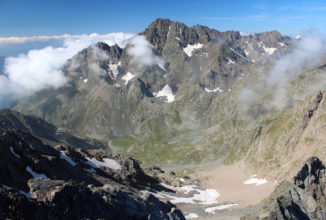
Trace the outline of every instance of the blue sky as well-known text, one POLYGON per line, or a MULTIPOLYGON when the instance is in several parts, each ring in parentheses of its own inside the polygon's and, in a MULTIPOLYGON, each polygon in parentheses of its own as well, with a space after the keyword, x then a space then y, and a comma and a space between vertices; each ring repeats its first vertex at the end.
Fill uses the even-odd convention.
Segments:
POLYGON ((249 0, 245 1, 235 0, 230 1, 188 0, 167 0, 163 1, 143 0, 120 0, 118 1, 102 0, 0 0, 0 37, 21 36, 50 35, 92 33, 127 32, 131 32, 135 33, 143 31, 152 21, 159 17, 168 18, 182 22, 189 26, 200 24, 223 31, 228 30, 237 30, 250 33, 267 31, 276 29, 284 34, 291 35, 299 33, 301 30, 311 27, 316 28, 322 32, 326 33, 326 1, 317 0, 303 1, 286 1, 282 0, 266 1, 257 1, 249 0))

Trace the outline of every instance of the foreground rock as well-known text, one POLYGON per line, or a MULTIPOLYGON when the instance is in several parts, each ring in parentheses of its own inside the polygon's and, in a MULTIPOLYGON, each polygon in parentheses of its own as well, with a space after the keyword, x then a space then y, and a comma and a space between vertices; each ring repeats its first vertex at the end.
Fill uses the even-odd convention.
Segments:
POLYGON ((54 147, 46 145, 39 139, 30 134, 15 130, 7 130, 0 137, 0 219, 23 219, 142 219, 184 219, 183 213, 171 203, 161 201, 153 196, 142 196, 141 189, 169 190, 159 185, 159 180, 146 174, 141 168, 138 161, 120 156, 115 156, 102 151, 92 151, 76 150, 61 144, 54 147))
POLYGON ((272 194, 264 203, 263 207, 257 215, 246 216, 241 219, 248 219, 326 219, 326 205, 325 201, 326 183, 326 171, 325 167, 319 159, 315 157, 309 159, 294 179, 294 184, 287 181, 282 182, 275 190, 272 194))

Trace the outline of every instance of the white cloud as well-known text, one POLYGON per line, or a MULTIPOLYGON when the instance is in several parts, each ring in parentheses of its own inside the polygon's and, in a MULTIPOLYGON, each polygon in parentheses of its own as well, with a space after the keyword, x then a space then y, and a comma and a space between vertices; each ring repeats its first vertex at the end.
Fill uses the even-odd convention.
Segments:
POLYGON ((28 42, 46 41, 53 40, 64 40, 67 42, 76 41, 80 40, 85 41, 87 38, 87 41, 96 41, 96 42, 100 41, 108 43, 115 41, 115 43, 118 43, 123 44, 118 46, 122 46, 125 45, 121 39, 125 39, 125 38, 127 34, 128 38, 132 37, 135 34, 129 34, 123 33, 119 33, 100 34, 94 33, 87 35, 88 34, 74 35, 67 34, 61 35, 45 36, 41 36, 19 37, 0 37, 0 45, 7 44, 22 44, 28 42))
MULTIPOLYGON (((108 34, 102 35, 97 34, 83 35, 63 35, 62 38, 64 37, 63 46, 58 48, 48 47, 38 50, 31 50, 26 54, 21 54, 16 57, 6 57, 4 70, 5 76, 0 76, 0 98, 9 95, 17 97, 28 95, 45 88, 50 87, 58 88, 66 83, 66 79, 61 69, 67 60, 83 49, 100 41, 102 41, 110 45, 117 44, 121 47, 123 47, 128 43, 127 39, 133 36, 133 34, 115 33, 108 34)), ((14 42, 22 42, 27 40, 46 39, 43 35, 42 37, 26 38, 7 38, 14 42)), ((102 60, 107 58, 105 54, 101 53, 94 49, 96 56, 102 60)), ((97 62, 92 67, 98 68, 97 62)), ((59 36, 52 36, 52 38, 61 37, 59 36)))
MULTIPOLYGON (((273 108, 282 109, 294 100, 288 94, 290 80, 302 73, 304 71, 315 68, 320 64, 326 53, 326 40, 325 36, 316 33, 312 30, 310 30, 304 33, 300 39, 294 39, 292 43, 293 47, 291 52, 276 60, 274 65, 270 72, 265 76, 257 80, 252 87, 255 90, 246 88, 241 91, 238 97, 239 103, 244 110, 248 109, 253 104, 258 101, 262 101, 264 98, 272 96, 268 102, 265 102, 265 107, 269 109, 273 108)), ((320 86, 315 85, 315 87, 308 91, 315 91, 320 89, 320 86)), ((320 80, 325 82, 325 78, 320 80)))
POLYGON ((239 96, 238 97, 238 101, 240 105, 240 108, 245 111, 249 109, 249 108, 259 97, 259 96, 256 92, 251 89, 247 88, 243 88, 245 89, 242 89, 239 96))
POLYGON ((294 77, 300 74, 304 71, 316 67, 321 61, 323 57, 326 53, 326 37, 315 33, 311 32, 305 33, 300 40, 294 41, 294 48, 292 52, 284 56, 280 59, 276 61, 274 66, 268 75, 264 80, 266 81, 267 85, 275 91, 274 96, 272 103, 275 107, 282 107, 287 104, 287 97, 288 95, 287 86, 290 80, 294 77))
POLYGON ((155 55, 152 50, 153 46, 148 42, 144 36, 139 35, 132 38, 129 43, 130 47, 128 48, 127 52, 132 58, 132 62, 137 64, 140 66, 146 65, 149 66, 153 65, 157 65, 161 68, 164 69, 164 65, 165 61, 161 58, 155 55))
POLYGON ((54 39, 54 40, 58 40, 66 38, 71 37, 71 35, 66 34, 64 35, 46 36, 40 36, 22 37, 0 37, 0 45, 3 44, 20 44, 32 41, 46 41, 54 39))

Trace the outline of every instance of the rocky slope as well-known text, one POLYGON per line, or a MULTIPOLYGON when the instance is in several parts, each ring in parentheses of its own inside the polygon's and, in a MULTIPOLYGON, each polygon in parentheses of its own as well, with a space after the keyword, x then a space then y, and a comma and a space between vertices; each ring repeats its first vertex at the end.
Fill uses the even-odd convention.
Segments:
POLYGON ((69 83, 58 90, 48 89, 18 102, 12 108, 27 114, 37 115, 61 128, 73 130, 81 135, 110 144, 111 148, 121 153, 134 156, 147 162, 181 163, 198 162, 217 158, 226 154, 231 146, 235 145, 234 136, 246 132, 248 122, 257 119, 254 108, 254 115, 243 114, 238 104, 238 96, 242 88, 258 76, 263 74, 271 67, 271 60, 291 50, 291 39, 275 31, 245 36, 236 31, 221 32, 199 25, 192 27, 165 19, 157 19, 142 33, 123 48, 116 45, 109 46, 104 43, 99 43, 80 52, 67 62, 64 69, 69 83), (150 53, 137 58, 135 51, 142 51, 138 44, 145 46, 150 53))
POLYGON ((140 190, 172 191, 159 184, 160 178, 147 174, 141 169, 138 161, 120 156, 116 156, 100 151, 92 151, 76 150, 66 145, 59 144, 53 147, 45 144, 39 139, 30 134, 15 129, 4 131, 0 137, 0 151, 1 155, 0 166, 0 212, 1 219, 85 219, 150 219, 185 219, 180 211, 175 206, 168 202, 163 202, 151 195, 143 196, 140 190))
POLYGON ((45 142, 52 145, 62 143, 69 145, 76 148, 93 149, 103 149, 107 147, 107 146, 100 142, 96 140, 92 139, 85 139, 75 136, 68 132, 63 129, 59 129, 51 124, 40 118, 34 116, 21 114, 21 113, 9 110, 4 109, 0 111, 0 133, 10 129, 16 129, 33 135, 45 142))
POLYGON ((294 184, 287 181, 281 183, 275 190, 269 198, 264 201, 263 206, 258 215, 253 215, 244 217, 241 219, 326 219, 326 199, 325 195, 326 189, 326 169, 322 162, 318 158, 314 157, 308 160, 299 172, 294 178, 294 184))

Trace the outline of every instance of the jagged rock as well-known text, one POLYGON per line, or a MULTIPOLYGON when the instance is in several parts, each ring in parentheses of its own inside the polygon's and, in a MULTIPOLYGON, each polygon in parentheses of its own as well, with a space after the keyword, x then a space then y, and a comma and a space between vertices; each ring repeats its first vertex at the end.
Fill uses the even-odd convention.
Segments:
POLYGON ((326 210, 326 199, 325 195, 326 193, 326 171, 325 167, 321 161, 318 158, 314 157, 309 159, 299 173, 294 178, 294 184, 301 188, 310 193, 320 206, 325 208, 326 210))
POLYGON ((287 181, 282 182, 275 190, 268 199, 263 202, 264 205, 257 215, 253 215, 242 217, 243 220, 248 219, 299 219, 326 219, 326 210, 324 190, 325 188, 325 168, 321 161, 318 158, 314 157, 308 160, 304 166, 299 172, 294 179, 294 184, 287 181))
POLYGON ((0 218, 3 219, 57 219, 55 213, 50 213, 47 207, 44 207, 38 202, 27 198, 16 190, 5 190, 4 188, 0 188, 0 218))
POLYGON ((141 189, 166 190, 159 183, 159 179, 150 176, 143 171, 139 162, 131 158, 126 158, 120 155, 113 155, 107 152, 78 150, 61 144, 54 147, 43 144, 42 141, 30 134, 15 129, 4 131, 0 138, 0 217, 16 219, 135 219, 184 219, 183 215, 180 210, 170 203, 163 202, 152 196, 144 198, 139 197, 141 189))
POLYGON ((43 202, 52 202, 56 193, 61 191, 68 183, 62 180, 56 180, 37 178, 39 179, 29 179, 28 183, 30 190, 31 198, 43 202))
POLYGON ((15 191, 6 191, 0 187, 0 203, 1 217, 5 218, 22 219, 36 218, 41 219, 132 219, 185 219, 180 211, 175 206, 170 203, 164 203, 150 195, 145 200, 131 193, 124 192, 118 189, 112 189, 106 186, 91 189, 83 183, 79 184, 70 182, 58 181, 47 179, 34 179, 28 182, 31 189, 31 200, 15 191))

